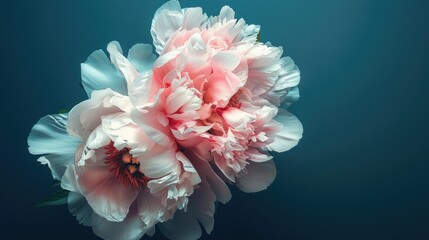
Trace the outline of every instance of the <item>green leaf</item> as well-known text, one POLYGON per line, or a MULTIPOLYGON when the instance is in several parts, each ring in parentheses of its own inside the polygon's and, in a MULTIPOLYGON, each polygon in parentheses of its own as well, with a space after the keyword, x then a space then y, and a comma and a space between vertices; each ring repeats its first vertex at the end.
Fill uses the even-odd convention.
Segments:
POLYGON ((58 114, 68 113, 70 111, 64 108, 62 108, 58 110, 58 114))
POLYGON ((59 205, 66 204, 67 202, 69 191, 67 190, 62 189, 58 191, 53 193, 50 195, 45 199, 37 204, 36 203, 36 207, 40 207, 50 205, 59 205))
POLYGON ((57 180, 53 180, 55 181, 51 184, 51 187, 55 187, 60 186, 61 182, 62 181, 57 180))
POLYGON ((258 32, 257 37, 257 42, 261 42, 261 36, 260 32, 258 32))

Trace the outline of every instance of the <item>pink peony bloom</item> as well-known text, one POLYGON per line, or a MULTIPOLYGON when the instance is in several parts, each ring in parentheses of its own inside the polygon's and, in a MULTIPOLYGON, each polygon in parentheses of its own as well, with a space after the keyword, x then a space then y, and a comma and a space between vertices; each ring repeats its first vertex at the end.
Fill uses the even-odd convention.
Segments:
POLYGON ((233 183, 246 192, 258 192, 268 187, 276 176, 276 168, 269 151, 284 152, 295 146, 302 136, 303 129, 300 120, 284 109, 299 98, 297 85, 300 79, 300 72, 290 57, 282 57, 283 49, 258 41, 259 26, 246 24, 243 19, 235 19, 233 10, 225 5, 218 16, 209 17, 199 8, 181 9, 179 2, 172 0, 163 5, 155 14, 152 24, 151 31, 158 58, 153 54, 151 45, 141 44, 134 45, 125 57, 118 42, 108 44, 109 59, 102 50, 94 51, 82 65, 82 84, 90 99, 76 105, 69 114, 50 115, 41 119, 33 128, 28 139, 29 151, 33 154, 43 155, 38 161, 48 165, 54 178, 61 181, 61 187, 69 192, 67 198, 69 210, 82 224, 91 226, 96 234, 105 239, 140 239, 144 234, 151 235, 155 230, 155 224, 169 239, 198 239, 201 235, 200 223, 209 234, 214 228, 215 201, 225 203, 230 200, 231 194, 225 182, 233 183))
POLYGON ((246 24, 243 19, 238 20, 234 18, 234 11, 228 7, 223 7, 219 15, 215 17, 207 17, 200 8, 192 8, 182 9, 177 1, 170 1, 161 7, 155 14, 151 31, 159 58, 155 61, 152 72, 133 82, 137 87, 130 89, 131 100, 136 108, 132 113, 133 120, 143 128, 151 131, 151 135, 161 143, 168 135, 163 130, 167 125, 181 147, 192 153, 191 162, 196 158, 214 163, 231 182, 235 182, 240 189, 247 192, 255 192, 265 189, 273 180, 276 174, 275 166, 268 151, 284 152, 290 149, 297 144, 302 135, 303 129, 298 119, 287 111, 278 108, 283 101, 285 107, 298 97, 297 87, 300 77, 299 70, 290 57, 281 57, 283 48, 257 42, 259 26, 246 24))
POLYGON ((68 206, 71 213, 84 225, 91 226, 97 235, 106 239, 139 239, 145 234, 154 234, 156 224, 163 223, 159 228, 171 239, 191 238, 196 239, 202 234, 197 221, 201 222, 208 233, 213 229, 214 204, 216 200, 225 203, 231 198, 230 191, 223 181, 214 173, 206 162, 190 161, 180 150, 169 128, 159 129, 165 138, 156 138, 135 123, 130 116, 133 106, 127 94, 135 86, 134 81, 148 74, 154 60, 151 47, 143 44, 133 45, 128 54, 128 58, 124 57, 120 46, 116 41, 108 45, 110 61, 102 50, 98 50, 91 54, 86 62, 82 64, 82 73, 83 85, 90 98, 76 105, 69 114, 50 115, 41 119, 33 128, 28 140, 30 153, 44 155, 38 160, 43 164, 48 164, 54 178, 61 181, 61 187, 68 191, 68 206), (171 220, 175 214, 183 221, 171 220), (184 222, 190 223, 185 227, 181 227, 184 222))

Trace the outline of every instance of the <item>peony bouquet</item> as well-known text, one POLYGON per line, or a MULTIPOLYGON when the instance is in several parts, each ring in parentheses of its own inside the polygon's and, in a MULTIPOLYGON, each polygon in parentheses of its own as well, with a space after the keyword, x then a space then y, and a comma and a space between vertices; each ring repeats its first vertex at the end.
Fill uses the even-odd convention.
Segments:
POLYGON ((30 153, 41 156, 38 162, 48 165, 61 190, 52 195, 40 205, 68 204, 69 211, 81 224, 92 227, 95 234, 105 239, 139 239, 144 235, 154 235, 155 225, 168 239, 198 239, 201 235, 200 224, 208 234, 213 230, 216 200, 224 204, 232 198, 228 185, 234 185, 244 192, 256 192, 266 189, 276 177, 276 169, 269 151, 284 152, 294 147, 302 136, 303 128, 298 119, 284 109, 299 98, 298 87, 300 72, 290 57, 282 57, 282 48, 260 42, 258 36, 260 27, 235 18, 233 10, 227 6, 223 7, 218 16, 207 16, 199 7, 182 9, 178 1, 171 0, 156 10, 151 27, 155 55, 150 44, 136 44, 125 54, 118 42, 110 42, 107 47, 108 57, 103 50, 94 51, 81 66, 82 84, 89 98, 79 103, 68 113, 48 115, 40 119, 32 129, 28 139, 30 153))

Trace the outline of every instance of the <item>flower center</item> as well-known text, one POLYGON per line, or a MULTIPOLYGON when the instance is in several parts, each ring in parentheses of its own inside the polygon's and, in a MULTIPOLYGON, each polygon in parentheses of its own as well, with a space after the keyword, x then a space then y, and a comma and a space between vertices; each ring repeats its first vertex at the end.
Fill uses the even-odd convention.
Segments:
POLYGON ((150 179, 145 176, 140 170, 140 164, 138 160, 132 156, 129 152, 130 148, 124 148, 120 150, 116 149, 113 142, 110 142, 108 146, 104 146, 106 157, 105 161, 110 171, 113 175, 117 179, 126 187, 131 186, 138 188, 146 186, 147 183, 150 179))
POLYGON ((234 94, 230 99, 227 105, 227 107, 230 107, 241 108, 242 102, 241 104, 240 98, 242 93, 241 90, 238 90, 237 93, 234 94))

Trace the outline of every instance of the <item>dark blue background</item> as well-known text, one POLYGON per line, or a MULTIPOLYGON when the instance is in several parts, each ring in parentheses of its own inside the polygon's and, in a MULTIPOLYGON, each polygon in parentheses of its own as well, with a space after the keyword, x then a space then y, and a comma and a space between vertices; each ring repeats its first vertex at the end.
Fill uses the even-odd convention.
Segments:
MULTIPOLYGON (((286 55, 291 55, 302 71, 301 100, 290 108, 304 124, 304 137, 295 149, 276 156, 278 176, 268 190, 253 194, 243 194, 233 187, 233 200, 217 209, 215 228, 209 239, 366 239, 429 239, 429 214, 428 101, 429 82, 428 63, 429 44, 428 29, 429 18, 427 1, 391 0, 344 0, 212 1, 182 1, 182 6, 201 6, 211 15, 216 14, 223 5, 228 4, 249 23, 261 24, 262 39, 284 47, 286 55)), ((80 65, 92 51, 105 47, 109 41, 118 40, 126 50, 137 42, 151 43, 150 24, 153 14, 163 1, 68 1, 64 0, 24 1, 1 1, 1 98, 2 124, 1 205, 1 237, 8 239, 96 239, 90 228, 79 225, 64 206, 35 208, 34 204, 52 191, 48 186, 52 181, 48 168, 37 163, 37 157, 28 154, 26 139, 33 124, 42 116, 71 106, 86 98, 80 86, 80 65)), ((158 232, 154 239, 164 239, 158 232)))

